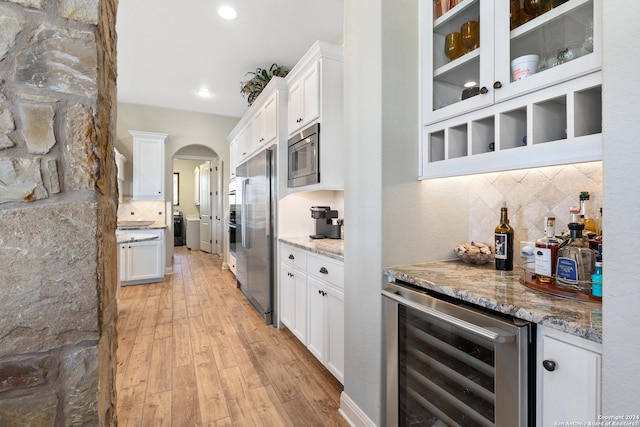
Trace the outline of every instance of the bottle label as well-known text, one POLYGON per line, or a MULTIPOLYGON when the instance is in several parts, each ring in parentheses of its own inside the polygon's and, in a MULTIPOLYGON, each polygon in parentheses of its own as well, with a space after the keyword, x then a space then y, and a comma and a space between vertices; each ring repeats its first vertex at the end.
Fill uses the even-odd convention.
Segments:
POLYGON ((562 257, 558 257, 557 264, 557 269, 556 278, 560 281, 567 283, 574 284, 578 284, 578 268, 576 260, 570 258, 562 257))
POLYGON ((506 233, 495 233, 495 259, 508 259, 508 241, 506 233))
POLYGON ((552 253, 551 249, 547 248, 536 248, 534 256, 535 262, 535 267, 534 269, 536 274, 552 277, 552 253))

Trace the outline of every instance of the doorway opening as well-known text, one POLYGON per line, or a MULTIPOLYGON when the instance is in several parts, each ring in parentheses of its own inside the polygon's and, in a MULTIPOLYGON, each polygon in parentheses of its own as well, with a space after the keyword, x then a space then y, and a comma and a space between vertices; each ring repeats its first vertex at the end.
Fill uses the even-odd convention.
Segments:
POLYGON ((218 255, 224 259, 224 246, 222 221, 224 216, 224 194, 222 190, 223 176, 223 160, 210 148, 199 145, 191 145, 182 148, 176 152, 172 158, 172 169, 170 173, 174 176, 177 188, 172 188, 172 208, 174 229, 171 234, 174 242, 167 248, 173 252, 173 246, 186 245, 189 250, 198 250, 218 255))

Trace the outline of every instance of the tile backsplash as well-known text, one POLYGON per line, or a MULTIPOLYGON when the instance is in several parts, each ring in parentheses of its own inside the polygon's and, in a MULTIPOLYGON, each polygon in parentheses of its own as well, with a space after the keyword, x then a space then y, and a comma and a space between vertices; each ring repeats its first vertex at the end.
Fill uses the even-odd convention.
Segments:
POLYGON ((508 209, 510 224, 514 229, 516 242, 523 241, 533 241, 544 235, 544 215, 553 214, 556 218, 556 233, 565 230, 570 219, 569 208, 580 204, 579 197, 581 191, 588 191, 590 195, 588 216, 595 217, 602 205, 602 162, 584 163, 478 175, 473 177, 470 186, 470 196, 469 233, 471 241, 492 242, 494 230, 499 221, 501 206, 505 201, 508 209))
POLYGON ((132 200, 130 197, 124 197, 123 202, 119 203, 117 214, 118 221, 145 220, 150 220, 154 221, 154 226, 159 226, 166 225, 165 218, 165 201, 159 201, 132 200))

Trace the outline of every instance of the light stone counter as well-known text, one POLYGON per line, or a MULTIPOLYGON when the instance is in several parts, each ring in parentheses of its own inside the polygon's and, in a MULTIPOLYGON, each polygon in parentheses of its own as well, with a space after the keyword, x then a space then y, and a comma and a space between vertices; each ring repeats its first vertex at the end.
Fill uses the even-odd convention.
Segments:
POLYGON ((116 234, 118 244, 127 243, 131 243, 147 241, 158 239, 158 236, 154 234, 130 233, 128 232, 121 232, 116 234))
POLYGON ((391 281, 402 281, 496 311, 528 321, 543 325, 596 342, 602 343, 602 305, 598 303, 569 299, 547 294, 529 288, 519 282, 521 271, 517 266, 510 272, 500 272, 495 270, 494 263, 479 265, 466 264, 460 261, 454 260, 386 268, 385 273, 391 281))
POLYGON ((344 262, 344 240, 340 239, 312 239, 308 237, 288 237, 286 238, 279 238, 279 241, 304 250, 344 262))

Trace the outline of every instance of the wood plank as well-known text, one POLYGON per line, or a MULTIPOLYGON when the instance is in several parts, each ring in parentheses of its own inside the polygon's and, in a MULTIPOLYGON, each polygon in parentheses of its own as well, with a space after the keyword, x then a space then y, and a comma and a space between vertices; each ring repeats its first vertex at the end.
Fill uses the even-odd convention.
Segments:
POLYGON ((192 365, 193 359, 191 341, 189 323, 185 321, 177 322, 176 320, 173 324, 173 340, 174 366, 178 367, 188 365, 192 365))
POLYGON ((194 358, 195 372, 201 419, 203 423, 211 422, 221 418, 225 418, 230 416, 218 371, 215 365, 215 360, 207 358, 207 353, 195 353, 194 358))
POLYGON ((193 364, 175 367, 172 370, 171 409, 171 422, 173 426, 193 426, 200 425, 201 422, 198 405, 197 388, 193 386, 196 384, 196 379, 193 364))
POLYGON ((171 390, 171 375, 173 363, 172 362, 172 357, 173 340, 171 336, 166 338, 158 339, 153 340, 153 346, 149 368, 148 381, 148 394, 158 394, 158 393, 171 390))
POLYGON ((143 411, 142 424, 143 427, 171 427, 171 390, 147 395, 143 411))

